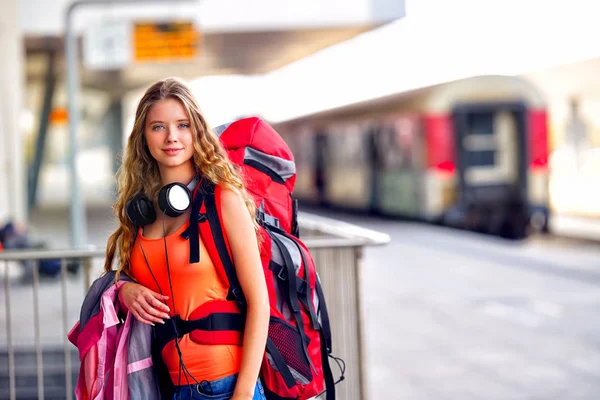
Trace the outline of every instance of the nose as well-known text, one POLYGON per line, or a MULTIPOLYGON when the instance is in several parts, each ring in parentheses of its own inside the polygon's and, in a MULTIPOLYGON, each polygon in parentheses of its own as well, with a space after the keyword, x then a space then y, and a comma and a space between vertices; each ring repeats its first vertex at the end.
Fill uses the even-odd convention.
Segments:
POLYGON ((177 143, 178 141, 178 140, 175 129, 167 128, 167 133, 166 142, 169 143, 177 143))

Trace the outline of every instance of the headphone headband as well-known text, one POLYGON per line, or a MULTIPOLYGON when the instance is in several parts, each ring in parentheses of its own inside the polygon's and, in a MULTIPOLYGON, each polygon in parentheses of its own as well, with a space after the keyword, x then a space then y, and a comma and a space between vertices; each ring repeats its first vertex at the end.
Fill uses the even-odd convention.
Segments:
POLYGON ((187 186, 187 187, 190 191, 192 194, 197 185, 200 179, 199 175, 197 173, 192 180, 187 186))

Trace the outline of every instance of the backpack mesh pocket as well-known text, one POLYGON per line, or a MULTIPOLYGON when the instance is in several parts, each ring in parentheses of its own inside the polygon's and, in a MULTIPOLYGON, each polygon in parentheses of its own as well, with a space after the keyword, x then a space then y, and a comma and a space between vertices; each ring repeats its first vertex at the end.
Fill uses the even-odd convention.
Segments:
POLYGON ((280 319, 272 317, 270 322, 268 335, 275 345, 275 346, 282 356, 295 379, 299 382, 306 383, 312 381, 312 375, 310 366, 304 354, 301 337, 298 331, 294 326, 280 319))

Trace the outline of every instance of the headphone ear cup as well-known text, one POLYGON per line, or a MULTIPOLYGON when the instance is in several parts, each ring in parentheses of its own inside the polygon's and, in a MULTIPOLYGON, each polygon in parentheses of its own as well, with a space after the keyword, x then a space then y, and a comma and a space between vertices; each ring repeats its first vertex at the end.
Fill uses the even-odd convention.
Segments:
POLYGON ((180 183, 174 182, 163 187, 160 191, 158 197, 158 202, 160 210, 165 212, 165 214, 171 217, 177 217, 183 214, 187 209, 191 203, 191 193, 187 186, 180 183))
POLYGON ((137 227, 144 226, 153 223, 156 219, 156 214, 152 202, 143 194, 139 193, 126 203, 126 213, 130 221, 137 227))

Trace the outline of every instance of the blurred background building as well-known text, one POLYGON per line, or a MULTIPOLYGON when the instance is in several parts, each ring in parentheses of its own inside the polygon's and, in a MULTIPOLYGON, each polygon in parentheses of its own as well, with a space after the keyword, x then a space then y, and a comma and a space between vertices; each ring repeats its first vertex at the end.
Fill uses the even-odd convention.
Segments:
MULTIPOLYGON (((600 217, 599 116, 597 65, 592 2, 574 1, 566 9, 558 4, 538 1, 441 1, 397 2, 378 0, 307 2, 283 6, 281 2, 262 0, 250 5, 232 1, 180 1, 87 5, 73 12, 72 23, 80 45, 81 122, 77 134, 78 143, 77 168, 86 207, 111 205, 114 193, 114 177, 138 99, 148 84, 165 76, 181 76, 190 82, 210 123, 216 125, 243 115, 258 115, 274 123, 332 108, 472 76, 494 74, 523 77, 540 91, 548 105, 549 133, 549 205, 555 214, 600 217), (543 9, 544 19, 537 18, 543 9)), ((36 209, 52 207, 66 208, 70 203, 67 88, 65 78, 64 29, 68 1, 3 1, 3 40, 7 62, 3 64, 2 153, 0 216, 25 221, 36 209)))
MULTIPOLYGON (((149 83, 166 76, 180 76, 193 83, 212 122, 249 112, 263 111, 263 85, 253 82, 282 67, 325 48, 404 16, 404 2, 378 1, 328 2, 324 5, 316 1, 285 6, 277 1, 261 1, 248 5, 233 1, 151 1, 126 4, 115 2, 78 7, 71 20, 80 46, 81 102, 81 128, 78 132, 80 151, 77 162, 84 189, 86 204, 100 203, 104 205, 111 202, 110 188, 137 97, 149 83), (251 94, 248 88, 249 84, 261 89, 251 94)), ((12 1, 13 14, 5 13, 7 27, 18 41, 10 41, 19 69, 11 78, 14 85, 22 82, 15 91, 25 100, 18 113, 23 138, 18 146, 23 154, 22 164, 27 165, 18 175, 38 176, 31 183, 29 206, 65 205, 69 201, 68 174, 67 94, 64 46, 65 15, 69 1, 27 1, 12 1), (45 142, 36 155, 37 138, 42 138, 45 142), (43 157, 39 173, 31 166, 43 157)), ((21 220, 25 214, 21 206, 11 207, 21 220)), ((25 186, 19 186, 15 191, 23 193, 25 186)))

